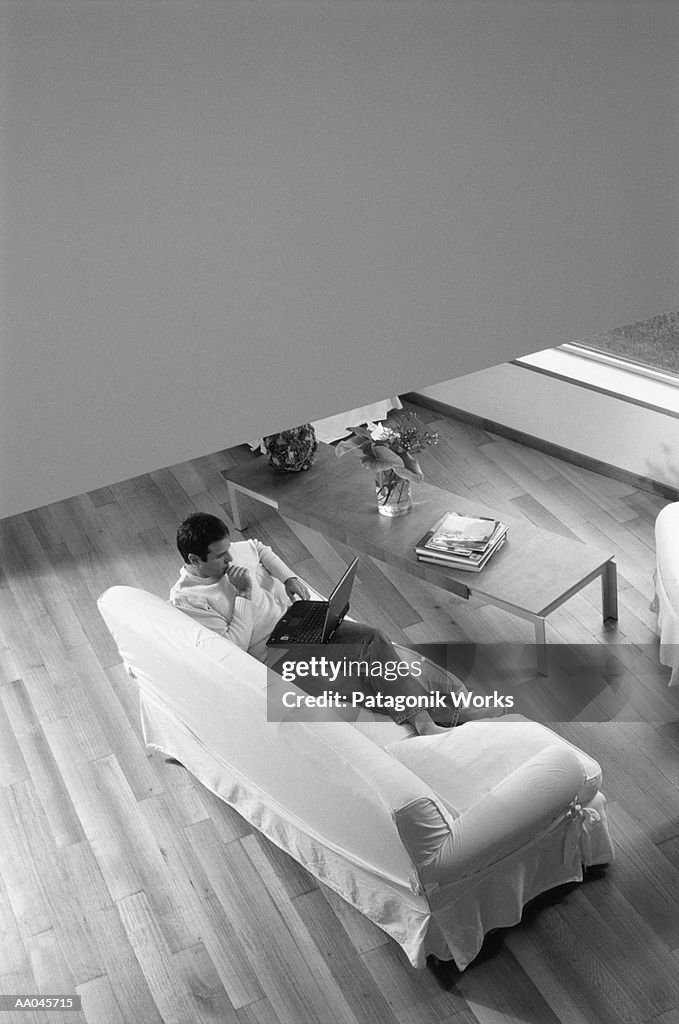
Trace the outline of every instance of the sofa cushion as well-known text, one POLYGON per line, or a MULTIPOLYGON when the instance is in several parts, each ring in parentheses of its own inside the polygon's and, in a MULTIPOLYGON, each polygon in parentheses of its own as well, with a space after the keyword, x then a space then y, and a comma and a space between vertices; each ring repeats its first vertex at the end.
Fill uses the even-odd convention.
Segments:
POLYGON ((467 723, 445 733, 426 736, 414 736, 389 745, 384 748, 422 780, 427 783, 454 817, 459 816, 489 793, 504 779, 545 748, 560 743, 576 751, 584 771, 585 782, 578 794, 580 802, 586 803, 597 793, 601 779, 601 769, 596 761, 539 723, 532 722, 519 715, 507 715, 499 719, 467 723))

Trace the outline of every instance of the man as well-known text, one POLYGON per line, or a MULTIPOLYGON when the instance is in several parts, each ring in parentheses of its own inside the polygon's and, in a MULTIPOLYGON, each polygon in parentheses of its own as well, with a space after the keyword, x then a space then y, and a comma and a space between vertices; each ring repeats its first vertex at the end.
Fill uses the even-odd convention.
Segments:
MULTIPOLYGON (((228 527, 221 519, 206 513, 193 513, 182 522, 177 532, 177 547, 184 561, 179 579, 171 589, 170 602, 208 628, 227 638, 260 660, 264 660, 267 640, 275 625, 295 598, 308 599, 310 595, 307 587, 271 549, 255 539, 231 543, 228 527)), ((352 656, 374 662, 399 661, 391 644, 383 634, 369 626, 343 620, 333 638, 333 643, 352 646, 352 656)), ((382 693, 422 694, 423 686, 408 675, 393 684, 362 676, 352 680, 352 688, 375 694, 377 686, 382 693)), ((404 711, 384 711, 400 724, 407 723, 422 735, 443 731, 443 727, 436 725, 425 708, 409 708, 404 711)), ((299 658, 309 658, 318 648, 303 647, 295 651, 299 658)))

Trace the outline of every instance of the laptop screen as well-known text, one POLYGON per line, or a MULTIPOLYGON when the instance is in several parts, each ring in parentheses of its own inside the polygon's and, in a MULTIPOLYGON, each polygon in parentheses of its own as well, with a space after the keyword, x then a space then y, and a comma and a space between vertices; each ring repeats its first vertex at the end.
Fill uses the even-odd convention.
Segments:
POLYGON ((355 576, 358 561, 355 557, 338 583, 328 600, 328 605, 324 635, 326 637, 330 636, 347 610, 355 576))

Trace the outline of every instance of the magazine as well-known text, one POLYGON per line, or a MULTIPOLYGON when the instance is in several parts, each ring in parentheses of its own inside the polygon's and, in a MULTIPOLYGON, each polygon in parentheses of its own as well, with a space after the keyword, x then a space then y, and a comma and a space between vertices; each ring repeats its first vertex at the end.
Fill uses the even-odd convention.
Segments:
POLYGON ((441 549, 469 549, 483 551, 491 540, 498 526, 498 521, 492 518, 467 516, 454 512, 448 512, 432 527, 431 536, 425 542, 426 547, 441 549))
POLYGON ((479 571, 505 540, 507 533, 507 525, 490 517, 473 517, 454 512, 449 512, 442 516, 415 546, 418 560, 446 566, 453 569, 463 569, 469 571, 479 571))
POLYGON ((479 572, 484 567, 488 561, 505 542, 507 534, 506 528, 483 554, 457 555, 448 552, 436 551, 432 549, 417 549, 417 557, 419 561, 435 564, 445 568, 475 572, 479 572))

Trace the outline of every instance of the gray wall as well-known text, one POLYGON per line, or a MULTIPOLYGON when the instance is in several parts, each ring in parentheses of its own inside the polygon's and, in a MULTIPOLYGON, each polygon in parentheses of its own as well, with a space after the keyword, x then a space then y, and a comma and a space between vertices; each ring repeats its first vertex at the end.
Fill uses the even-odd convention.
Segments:
POLYGON ((81 0, 5 0, 3 7, 3 191, 0 515, 6 515, 391 394, 411 390, 677 306, 677 3, 627 0, 468 0, 301 0, 85 2, 81 0))
POLYGON ((518 365, 506 363, 421 389, 424 399, 469 413, 478 418, 527 435, 540 445, 540 441, 563 448, 583 456, 582 464, 589 468, 596 462, 624 472, 618 475, 624 480, 642 481, 679 490, 679 419, 675 416, 534 371, 518 365))

